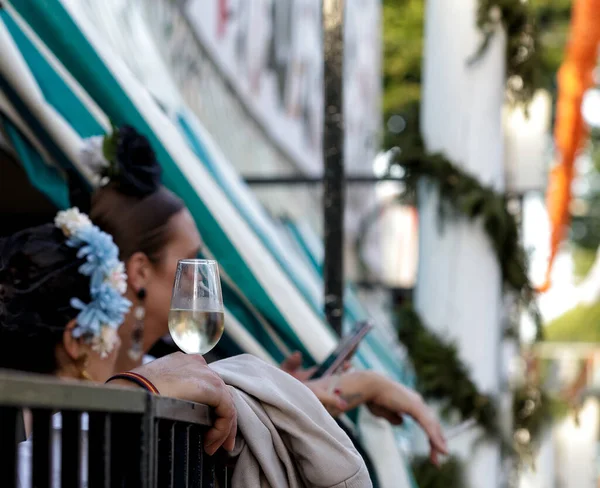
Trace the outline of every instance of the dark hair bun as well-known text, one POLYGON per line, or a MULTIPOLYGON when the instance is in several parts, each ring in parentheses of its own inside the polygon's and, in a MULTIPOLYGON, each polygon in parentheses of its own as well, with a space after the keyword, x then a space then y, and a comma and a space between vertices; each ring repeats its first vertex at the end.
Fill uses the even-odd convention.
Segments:
POLYGON ((127 125, 119 128, 116 156, 116 182, 120 191, 125 194, 138 197, 144 197, 153 193, 158 190, 161 184, 161 178, 162 170, 156 159, 155 154, 147 138, 140 134, 132 127, 127 125))

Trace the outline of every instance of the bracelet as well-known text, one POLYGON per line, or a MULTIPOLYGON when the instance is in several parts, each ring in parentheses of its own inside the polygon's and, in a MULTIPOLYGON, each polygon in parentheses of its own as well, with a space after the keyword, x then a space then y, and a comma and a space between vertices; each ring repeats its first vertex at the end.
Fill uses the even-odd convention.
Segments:
POLYGON ((117 374, 109 378, 105 383, 106 384, 112 381, 120 379, 132 382, 143 388, 151 393, 158 395, 160 394, 158 390, 153 383, 143 376, 137 373, 131 372, 126 372, 117 374))

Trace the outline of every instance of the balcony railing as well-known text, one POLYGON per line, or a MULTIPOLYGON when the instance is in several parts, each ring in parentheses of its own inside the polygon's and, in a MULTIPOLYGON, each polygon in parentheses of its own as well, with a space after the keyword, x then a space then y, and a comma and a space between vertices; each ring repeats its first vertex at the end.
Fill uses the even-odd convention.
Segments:
POLYGON ((32 454, 31 458, 32 488, 53 488, 53 476, 60 476, 61 488, 81 487, 81 472, 87 472, 88 488, 156 488, 186 487, 203 488, 228 486, 227 469, 215 459, 204 454, 202 438, 212 422, 210 409, 203 405, 151 395, 141 390, 117 388, 83 383, 63 381, 44 377, 0 372, 0 470, 3 487, 18 488, 18 443, 24 439, 22 413, 24 408, 32 412, 32 454), (53 415, 61 413, 62 426, 60 430, 53 430, 53 415), (60 454, 60 475, 52 457, 60 454), (82 422, 83 413, 88 415, 87 432, 82 422))

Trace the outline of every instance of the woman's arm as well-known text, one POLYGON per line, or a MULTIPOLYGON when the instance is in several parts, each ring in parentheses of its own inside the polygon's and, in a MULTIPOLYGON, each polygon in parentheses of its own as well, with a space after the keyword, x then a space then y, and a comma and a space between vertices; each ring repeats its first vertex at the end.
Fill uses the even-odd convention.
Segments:
POLYGON ((418 393, 382 375, 372 371, 352 371, 337 377, 335 376, 306 382, 306 385, 314 391, 319 390, 334 391, 346 404, 346 408, 331 413, 335 415, 363 404, 367 405, 373 414, 386 419, 396 425, 401 424, 403 415, 409 415, 419 423, 429 438, 431 449, 431 460, 437 464, 438 454, 447 454, 447 448, 440 424, 430 408, 425 403, 418 393))

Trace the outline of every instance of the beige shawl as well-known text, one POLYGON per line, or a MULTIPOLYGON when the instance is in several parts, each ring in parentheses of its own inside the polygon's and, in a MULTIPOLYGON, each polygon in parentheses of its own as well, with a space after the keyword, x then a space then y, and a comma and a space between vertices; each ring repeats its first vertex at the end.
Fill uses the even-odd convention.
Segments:
POLYGON ((230 388, 238 414, 238 435, 235 452, 237 458, 232 481, 233 488, 368 488, 372 486, 365 464, 349 439, 308 388, 288 374, 250 355, 243 355, 212 363, 211 368, 218 373, 230 388))

